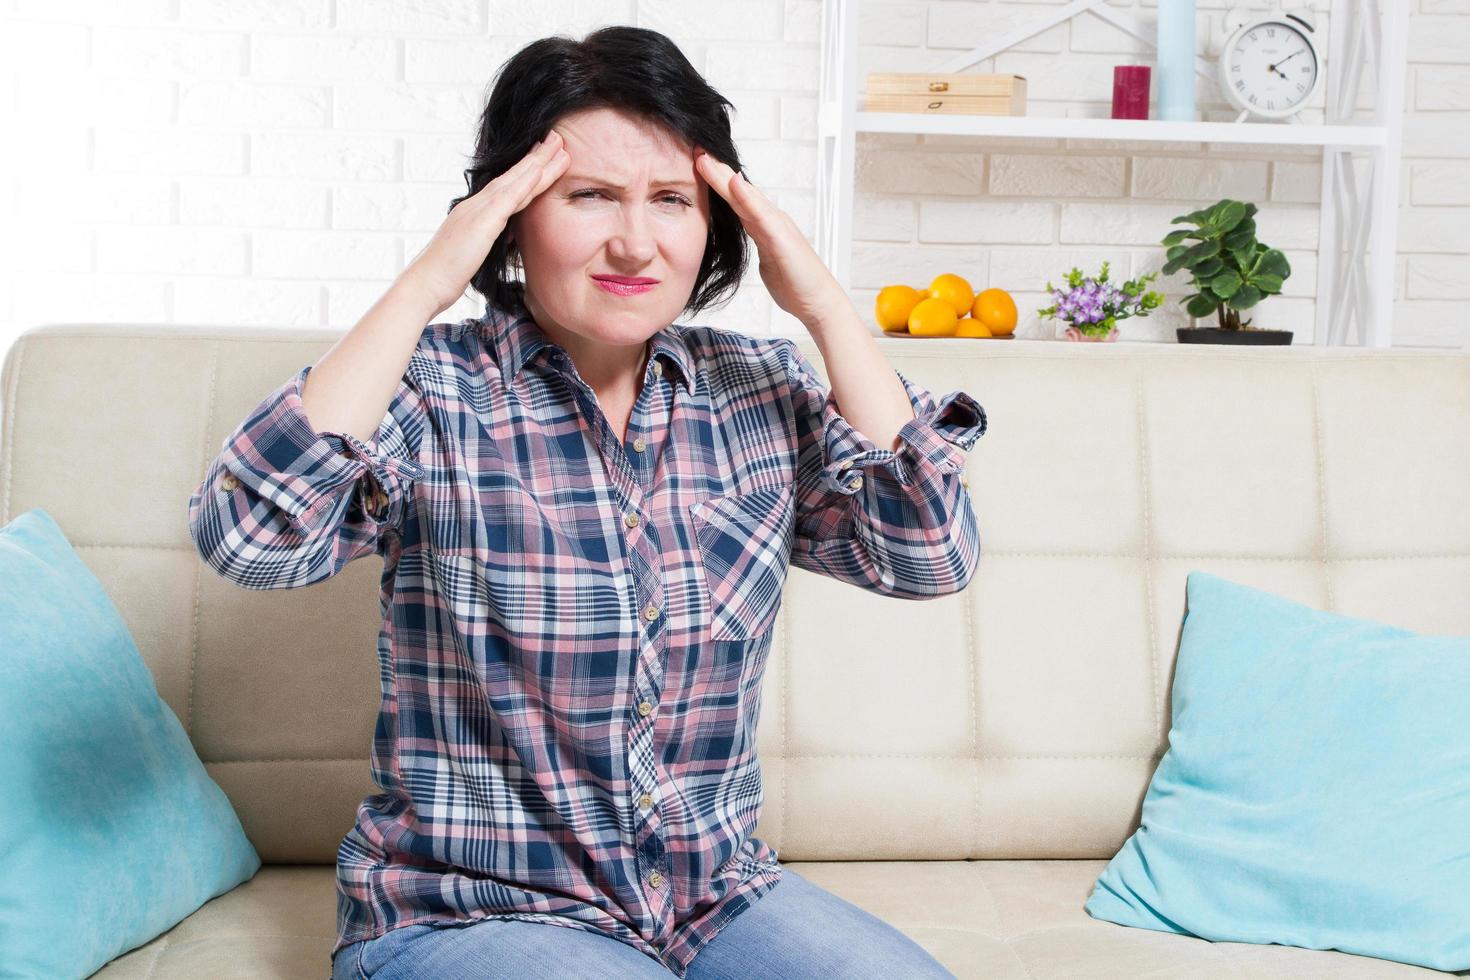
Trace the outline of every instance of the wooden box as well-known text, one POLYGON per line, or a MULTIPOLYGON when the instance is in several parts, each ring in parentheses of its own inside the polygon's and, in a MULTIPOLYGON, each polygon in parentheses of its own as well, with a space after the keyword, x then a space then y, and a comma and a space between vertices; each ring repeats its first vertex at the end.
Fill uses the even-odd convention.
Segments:
POLYGON ((868 73, 865 94, 865 111, 1018 116, 1026 115, 1026 78, 1015 75, 960 73, 868 73))

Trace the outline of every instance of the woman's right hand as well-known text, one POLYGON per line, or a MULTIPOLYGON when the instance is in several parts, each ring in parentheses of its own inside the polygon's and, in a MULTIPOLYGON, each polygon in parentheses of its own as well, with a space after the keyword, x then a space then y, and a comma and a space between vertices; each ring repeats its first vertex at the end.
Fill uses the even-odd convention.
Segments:
POLYGON ((552 128, 521 160, 452 209, 427 245, 414 257, 398 278, 424 293, 438 305, 436 315, 459 301, 510 218, 543 192, 566 170, 570 160, 560 134, 552 128))

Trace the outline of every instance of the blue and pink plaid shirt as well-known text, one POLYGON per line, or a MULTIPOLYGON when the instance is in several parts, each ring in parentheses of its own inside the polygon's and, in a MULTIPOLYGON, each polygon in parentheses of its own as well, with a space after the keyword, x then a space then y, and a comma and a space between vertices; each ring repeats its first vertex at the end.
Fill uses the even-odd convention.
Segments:
POLYGON ((313 428, 300 400, 309 365, 269 394, 229 437, 189 502, 190 533, 206 564, 245 589, 288 589, 323 581, 369 553, 384 560, 379 643, 381 698, 370 767, 381 792, 365 798, 338 851, 338 949, 402 926, 507 917, 585 930, 622 940, 682 977, 697 952, 782 877, 775 849, 752 835, 764 798, 756 745, 764 669, 789 564, 887 596, 924 600, 963 590, 979 562, 981 540, 960 468, 987 421, 979 403, 960 390, 940 400, 899 373, 917 417, 903 425, 899 452, 879 447, 850 426, 794 342, 676 323, 653 335, 640 393, 621 441, 565 353, 520 305, 473 319, 427 326, 372 442, 313 428))

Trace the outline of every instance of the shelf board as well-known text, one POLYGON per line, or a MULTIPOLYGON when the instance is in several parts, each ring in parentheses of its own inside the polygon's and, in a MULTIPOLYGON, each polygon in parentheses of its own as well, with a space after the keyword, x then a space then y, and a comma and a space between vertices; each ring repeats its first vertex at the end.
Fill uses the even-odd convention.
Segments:
POLYGON ((1372 125, 1325 125, 1284 123, 1098 119, 1074 117, 999 116, 856 111, 855 118, 856 132, 1076 139, 1360 147, 1379 147, 1387 144, 1387 127, 1372 125))

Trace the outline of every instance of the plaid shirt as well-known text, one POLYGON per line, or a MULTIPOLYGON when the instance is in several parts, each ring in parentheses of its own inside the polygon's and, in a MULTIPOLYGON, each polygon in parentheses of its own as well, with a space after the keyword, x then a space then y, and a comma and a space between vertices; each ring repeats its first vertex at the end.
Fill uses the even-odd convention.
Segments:
POLYGON ((372 442, 314 429, 301 407, 308 365, 265 398, 227 439, 189 503, 190 533, 205 563, 244 589, 287 589, 325 581, 359 556, 381 555, 380 707, 370 766, 380 792, 365 798, 337 853, 338 949, 409 924, 510 918, 587 930, 624 941, 682 977, 699 950, 783 875, 775 849, 751 834, 764 802, 756 742, 765 664, 789 564, 887 596, 922 600, 961 591, 978 565, 981 542, 960 467, 987 423, 981 406, 960 390, 935 403, 928 391, 899 374, 917 416, 902 427, 899 452, 878 447, 850 426, 793 342, 676 323, 656 333, 624 441, 620 441, 564 350, 520 306, 425 329, 372 442))

